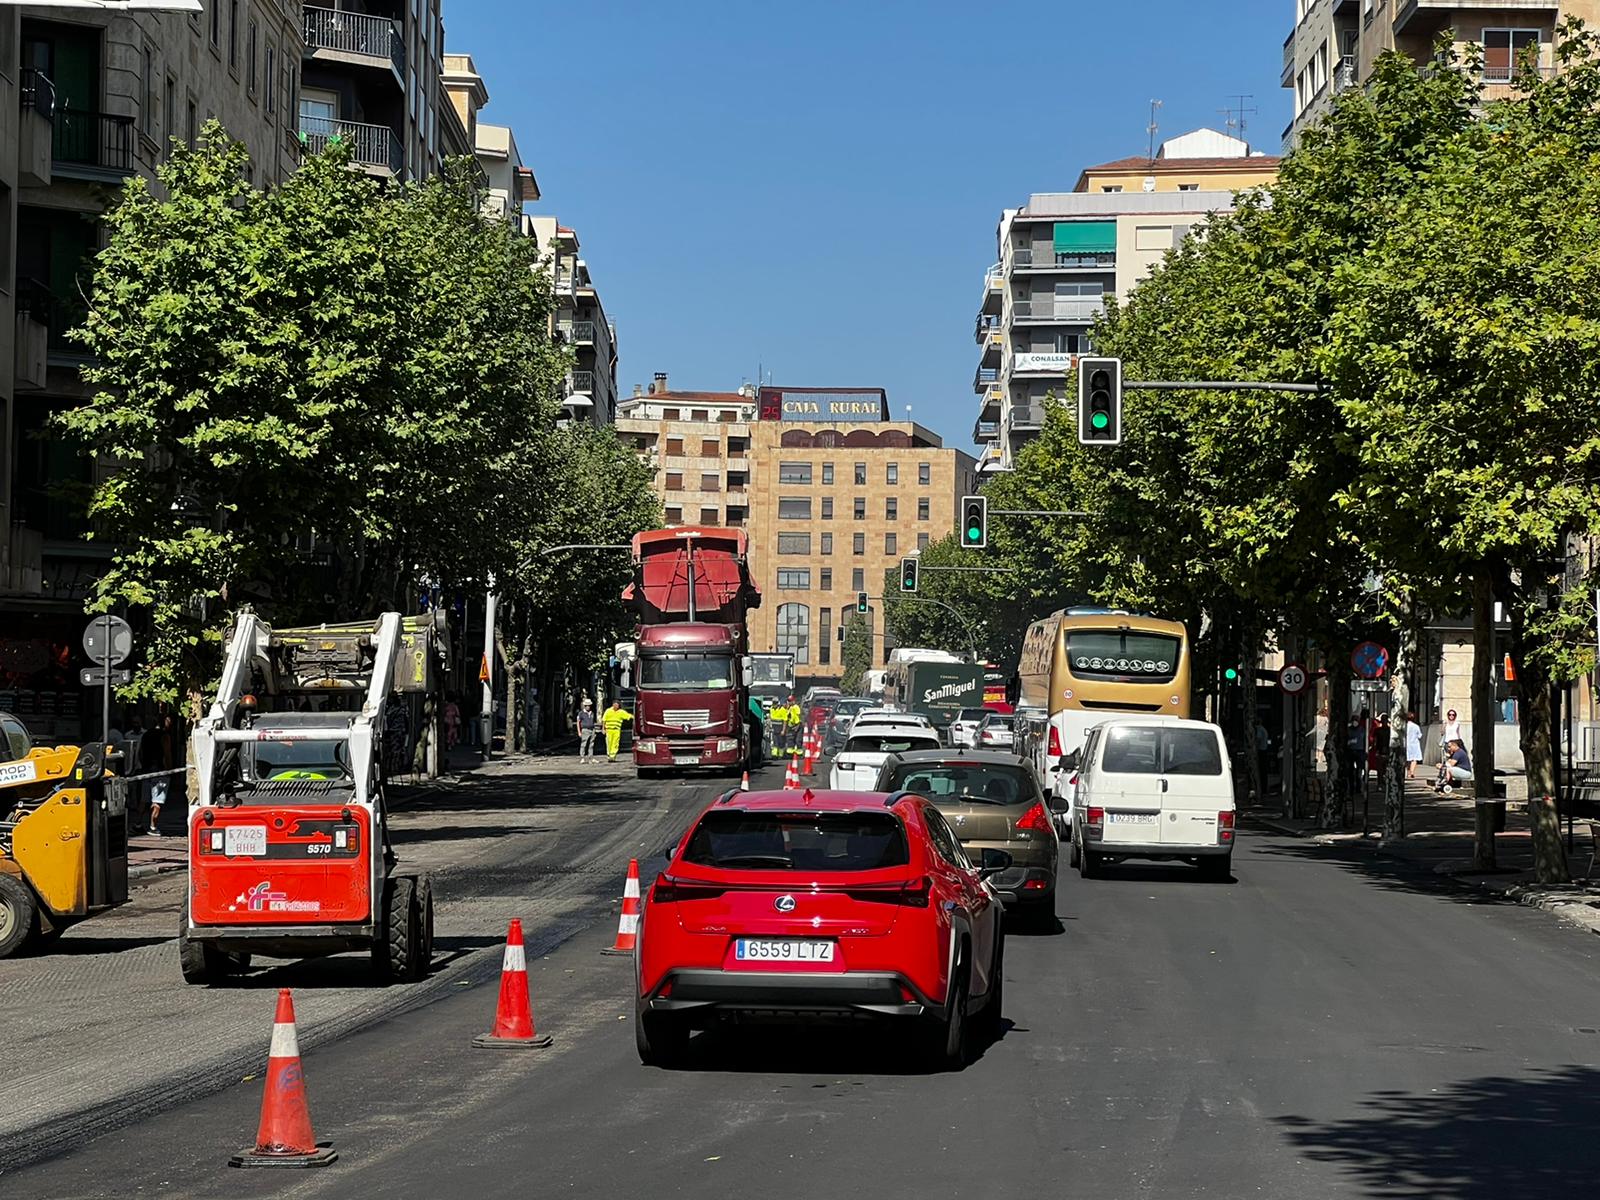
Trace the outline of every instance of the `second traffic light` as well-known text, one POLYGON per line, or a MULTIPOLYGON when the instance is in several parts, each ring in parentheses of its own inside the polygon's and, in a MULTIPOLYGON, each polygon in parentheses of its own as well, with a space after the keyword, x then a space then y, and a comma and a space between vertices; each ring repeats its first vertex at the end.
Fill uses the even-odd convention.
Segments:
POLYGON ((976 495, 962 496, 961 502, 962 526, 960 540, 962 547, 969 549, 981 549, 987 546, 987 501, 986 497, 976 495))
POLYGON ((916 592, 918 588, 918 560, 914 557, 903 557, 901 565, 901 590, 905 592, 916 592))
POLYGON ((1082 357, 1078 364, 1078 440, 1083 445, 1117 445, 1121 444, 1122 384, 1122 364, 1120 359, 1105 357, 1082 357))
POLYGON ((867 614, 869 611, 869 599, 867 591, 857 592, 856 612, 860 614, 867 614))

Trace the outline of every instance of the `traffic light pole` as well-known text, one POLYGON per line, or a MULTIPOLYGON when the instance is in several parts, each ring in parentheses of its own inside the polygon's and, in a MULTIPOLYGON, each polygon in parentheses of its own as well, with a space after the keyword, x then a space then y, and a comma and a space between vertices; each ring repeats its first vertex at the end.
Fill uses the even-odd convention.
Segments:
POLYGON ((898 601, 917 602, 935 605, 944 609, 954 615, 966 628, 969 642, 969 651, 974 662, 978 661, 975 637, 972 624, 960 610, 945 602, 908 593, 901 593, 894 597, 878 596, 868 596, 868 600, 875 600, 887 603, 891 598, 898 601))

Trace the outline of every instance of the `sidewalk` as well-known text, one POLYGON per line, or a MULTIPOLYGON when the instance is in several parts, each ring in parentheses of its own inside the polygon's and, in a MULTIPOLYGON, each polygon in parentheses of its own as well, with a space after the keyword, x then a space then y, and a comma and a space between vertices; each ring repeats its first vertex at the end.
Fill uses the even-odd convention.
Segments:
MULTIPOLYGON (((1404 838, 1382 840, 1383 805, 1375 795, 1371 804, 1371 831, 1364 837, 1361 831, 1361 799, 1357 797, 1354 829, 1319 830, 1314 820, 1279 816, 1277 810, 1245 810, 1240 814, 1248 823, 1337 851, 1373 852, 1511 901, 1552 912, 1567 921, 1600 935, 1600 863, 1589 883, 1576 882, 1562 886, 1539 885, 1534 878, 1531 833, 1525 803, 1508 801, 1504 831, 1495 835, 1497 869, 1492 874, 1472 871, 1476 803, 1459 791, 1443 797, 1420 779, 1407 782, 1405 797, 1404 838)), ((1574 836, 1568 852, 1569 875, 1579 882, 1589 868, 1591 844, 1587 820, 1574 821, 1574 836)))

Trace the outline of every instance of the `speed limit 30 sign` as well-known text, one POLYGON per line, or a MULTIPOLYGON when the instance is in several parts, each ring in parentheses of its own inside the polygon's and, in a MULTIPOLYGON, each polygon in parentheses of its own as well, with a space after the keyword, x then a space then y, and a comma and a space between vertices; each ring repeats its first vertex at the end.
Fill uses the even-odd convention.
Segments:
POLYGON ((1301 693, 1306 687, 1309 681, 1309 675, 1304 665, 1290 664, 1282 668, 1279 673, 1278 680, 1280 687, 1286 694, 1293 695, 1301 693))

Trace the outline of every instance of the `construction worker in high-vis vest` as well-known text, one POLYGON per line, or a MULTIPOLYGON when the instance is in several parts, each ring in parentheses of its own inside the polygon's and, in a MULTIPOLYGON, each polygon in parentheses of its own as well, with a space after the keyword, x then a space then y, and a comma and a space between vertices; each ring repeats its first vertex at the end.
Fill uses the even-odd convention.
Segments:
POLYGON ((623 725, 633 720, 632 714, 623 709, 619 700, 614 699, 610 707, 602 714, 601 723, 605 736, 608 761, 615 761, 619 750, 623 725))
POLYGON ((785 713, 785 743, 784 750, 785 754, 791 754, 799 747, 800 735, 800 727, 803 719, 802 706, 790 695, 785 713))

